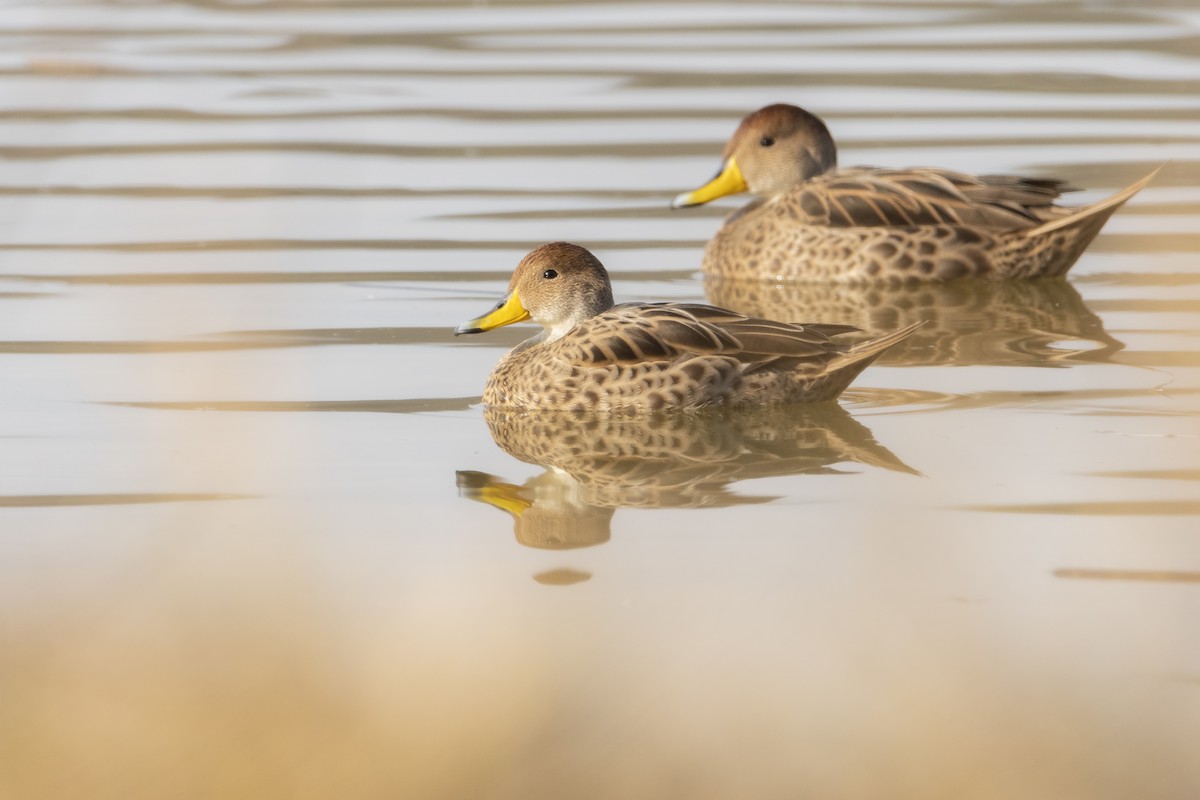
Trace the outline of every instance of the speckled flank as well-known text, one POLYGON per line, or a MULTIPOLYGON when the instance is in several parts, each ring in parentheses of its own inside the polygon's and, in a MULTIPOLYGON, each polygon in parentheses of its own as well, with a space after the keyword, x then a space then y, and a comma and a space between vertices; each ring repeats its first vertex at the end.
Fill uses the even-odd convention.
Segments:
POLYGON ((628 365, 589 366, 576 363, 560 352, 547 358, 543 350, 551 347, 537 345, 508 355, 499 363, 488 380, 483 396, 484 403, 491 406, 582 411, 633 408, 652 411, 670 407, 702 407, 729 403, 739 375, 738 362, 730 357, 690 358, 672 361, 659 361, 628 365))

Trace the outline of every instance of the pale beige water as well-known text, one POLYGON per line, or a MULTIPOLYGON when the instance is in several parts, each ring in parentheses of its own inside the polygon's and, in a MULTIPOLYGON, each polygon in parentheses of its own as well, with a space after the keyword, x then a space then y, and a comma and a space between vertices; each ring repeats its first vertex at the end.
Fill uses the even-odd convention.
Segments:
MULTIPOLYGON (((0 790, 2 798, 794 798, 1194 798, 1200 793, 1200 235, 1200 16, 1192 4, 682 3, 8 3, 0 6, 0 790), (1095 200, 1169 160, 1161 176, 1111 222, 1063 286, 933 288, 909 297, 835 297, 855 323, 888 327, 919 313, 937 321, 910 347, 866 371, 838 409, 732 426, 607 432, 633 449, 622 462, 563 463, 553 440, 498 447, 476 401, 489 368, 527 329, 455 341, 449 331, 496 300, 515 261, 534 244, 561 238, 591 246, 611 267, 620 299, 704 299, 699 252, 727 207, 670 213, 668 199, 711 175, 723 141, 744 112, 779 99, 806 105, 829 120, 847 163, 913 164, 1067 177, 1095 200), (502 485, 537 511, 520 522, 471 496, 502 485)), ((755 301, 799 319, 831 299, 775 289, 755 301)))

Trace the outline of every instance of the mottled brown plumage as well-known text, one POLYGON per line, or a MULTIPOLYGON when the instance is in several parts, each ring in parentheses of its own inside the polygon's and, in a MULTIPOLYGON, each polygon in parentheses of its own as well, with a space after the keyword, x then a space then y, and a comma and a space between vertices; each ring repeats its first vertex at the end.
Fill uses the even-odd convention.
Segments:
POLYGON ((717 276, 774 280, 859 281, 949 280, 962 277, 1021 278, 1059 276, 1065 274, 1115 211, 1154 177, 1156 171, 1104 201, 1078 208, 1063 208, 1054 203, 1069 188, 1063 181, 1007 175, 972 175, 934 168, 888 169, 862 167, 839 170, 833 138, 821 119, 797 107, 777 103, 746 116, 725 148, 723 171, 706 186, 675 198, 674 207, 697 205, 725 195, 748 191, 759 197, 730 216, 705 249, 703 270, 717 276))
POLYGON ((749 407, 834 400, 858 373, 887 348, 911 335, 917 325, 853 346, 833 341, 831 337, 856 330, 851 326, 834 324, 793 324, 757 318, 711 306, 686 303, 630 303, 613 306, 610 281, 602 264, 583 247, 557 242, 535 249, 522 260, 509 283, 509 292, 493 311, 458 328, 455 333, 475 333, 530 318, 544 326, 543 332, 510 351, 492 371, 482 397, 488 406, 569 410, 636 411, 717 406, 749 407))

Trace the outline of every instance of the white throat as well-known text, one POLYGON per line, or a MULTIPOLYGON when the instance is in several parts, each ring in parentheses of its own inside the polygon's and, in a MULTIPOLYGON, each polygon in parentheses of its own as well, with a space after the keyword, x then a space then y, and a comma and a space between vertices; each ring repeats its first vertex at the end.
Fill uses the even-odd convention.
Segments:
POLYGON ((546 343, 555 341, 561 338, 575 327, 577 322, 569 320, 565 320, 544 328, 543 334, 540 340, 546 343))

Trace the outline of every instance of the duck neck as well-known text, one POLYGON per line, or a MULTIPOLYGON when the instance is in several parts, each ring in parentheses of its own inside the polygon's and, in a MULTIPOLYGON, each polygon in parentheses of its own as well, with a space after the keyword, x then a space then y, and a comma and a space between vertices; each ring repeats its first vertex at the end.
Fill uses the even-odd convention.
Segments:
POLYGON ((548 344, 560 339, 573 329, 579 323, 574 321, 564 321, 552 325, 548 324, 539 332, 530 338, 522 342, 511 351, 515 353, 537 345, 548 344))
POLYGON ((585 288, 582 295, 577 297, 567 313, 556 314, 553 319, 538 320, 543 326, 544 330, 531 343, 548 343, 558 340, 586 320, 610 310, 614 306, 611 287, 606 281, 601 285, 585 288))

